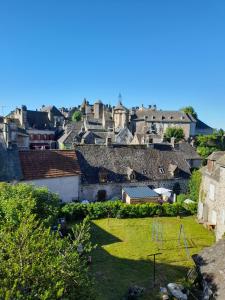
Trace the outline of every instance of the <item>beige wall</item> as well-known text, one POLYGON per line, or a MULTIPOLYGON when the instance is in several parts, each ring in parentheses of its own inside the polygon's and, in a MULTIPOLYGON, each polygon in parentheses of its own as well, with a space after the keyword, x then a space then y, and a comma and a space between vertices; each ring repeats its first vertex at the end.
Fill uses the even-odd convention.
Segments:
POLYGON ((52 192, 59 194, 60 199, 64 202, 70 202, 70 201, 79 199, 79 189, 80 177, 78 176, 69 176, 65 177, 61 177, 44 179, 39 179, 35 180, 25 181, 24 182, 29 184, 33 184, 36 186, 42 186, 46 187, 52 192))
POLYGON ((125 196, 125 200, 127 204, 135 204, 150 203, 154 203, 158 202, 159 198, 160 199, 159 197, 145 198, 130 198, 130 196, 126 194, 125 196))

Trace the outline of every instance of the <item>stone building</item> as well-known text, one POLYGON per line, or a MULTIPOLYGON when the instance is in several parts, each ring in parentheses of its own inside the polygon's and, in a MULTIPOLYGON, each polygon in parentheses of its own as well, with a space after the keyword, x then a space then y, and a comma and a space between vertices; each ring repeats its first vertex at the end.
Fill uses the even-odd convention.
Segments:
POLYGON ((132 145, 111 145, 107 146, 103 145, 77 145, 75 148, 82 175, 81 182, 80 199, 99 200, 111 199, 115 197, 121 198, 121 192, 123 187, 136 186, 149 186, 150 188, 165 187, 170 189, 179 186, 181 192, 185 192, 190 174, 190 167, 185 159, 183 154, 179 151, 175 151, 172 149, 164 151, 146 147, 146 145, 136 146, 132 145))
POLYGON ((23 105, 21 108, 17 108, 6 117, 8 128, 12 128, 16 133, 19 139, 17 143, 18 145, 23 144, 21 135, 26 135, 28 138, 25 143, 25 137, 23 141, 27 146, 23 148, 27 148, 28 143, 28 148, 35 149, 53 149, 57 147, 56 140, 58 135, 62 129, 64 118, 62 114, 55 106, 47 107, 43 106, 41 111, 37 111, 27 110, 27 107, 23 105))
POLYGON ((207 165, 201 169, 202 175, 202 180, 199 198, 198 211, 198 218, 199 222, 203 223, 208 227, 214 229, 216 238, 217 241, 224 235, 225 231, 225 151, 218 151, 220 152, 215 152, 208 157, 207 165))
MULTIPOLYGON (((134 107, 130 109, 126 108, 122 103, 120 96, 119 101, 117 106, 113 107, 104 104, 98 99, 92 106, 85 98, 82 105, 77 108, 82 114, 82 124, 79 129, 84 128, 85 133, 91 131, 98 135, 101 132, 107 133, 109 132, 114 135, 113 139, 115 143, 126 144, 132 144, 136 145, 140 144, 161 143, 164 141, 164 135, 167 129, 171 127, 183 128, 186 141, 200 134, 209 134, 213 133, 213 129, 201 121, 186 113, 179 111, 164 111, 157 109, 156 105, 150 106, 147 108, 142 105, 141 107, 134 107), (129 137, 121 140, 121 136, 124 136, 125 131, 129 137)), ((74 140, 81 141, 78 133, 75 129, 70 134, 77 137, 74 140)), ((65 127, 65 135, 69 134, 68 133, 67 127, 71 127, 69 122, 65 127)), ((96 143, 100 142, 101 144, 105 143, 97 138, 96 143)), ((66 137, 63 137, 60 143, 63 141, 66 137)))

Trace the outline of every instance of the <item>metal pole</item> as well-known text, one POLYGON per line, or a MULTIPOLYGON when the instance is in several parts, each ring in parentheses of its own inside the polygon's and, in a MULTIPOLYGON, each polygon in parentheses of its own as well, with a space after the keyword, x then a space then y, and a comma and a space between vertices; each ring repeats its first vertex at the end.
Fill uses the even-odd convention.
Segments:
POLYGON ((163 253, 154 253, 147 256, 153 256, 153 287, 155 287, 156 283, 156 255, 160 255, 163 253))

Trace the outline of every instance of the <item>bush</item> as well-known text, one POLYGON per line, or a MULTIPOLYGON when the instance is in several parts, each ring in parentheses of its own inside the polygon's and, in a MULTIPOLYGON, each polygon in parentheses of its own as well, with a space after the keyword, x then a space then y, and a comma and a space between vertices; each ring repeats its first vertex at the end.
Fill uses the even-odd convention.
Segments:
POLYGON ((152 203, 128 205, 120 201, 107 201, 105 202, 99 202, 87 204, 75 203, 69 203, 62 206, 61 210, 61 214, 69 221, 73 221, 77 220, 82 219, 87 216, 93 219, 108 218, 106 217, 115 218, 138 218, 158 216, 167 216, 190 215, 195 214, 197 210, 197 203, 189 205, 181 203, 176 203, 172 204, 166 203, 162 204, 152 203))

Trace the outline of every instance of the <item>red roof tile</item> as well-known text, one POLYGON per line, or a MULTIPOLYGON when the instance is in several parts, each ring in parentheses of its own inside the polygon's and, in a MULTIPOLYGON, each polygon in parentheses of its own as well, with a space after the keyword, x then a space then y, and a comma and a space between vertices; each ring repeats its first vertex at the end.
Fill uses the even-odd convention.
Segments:
POLYGON ((79 165, 76 154, 74 150, 32 150, 28 151, 20 151, 19 153, 23 175, 23 179, 27 180, 50 178, 79 175, 81 173, 79 165))

